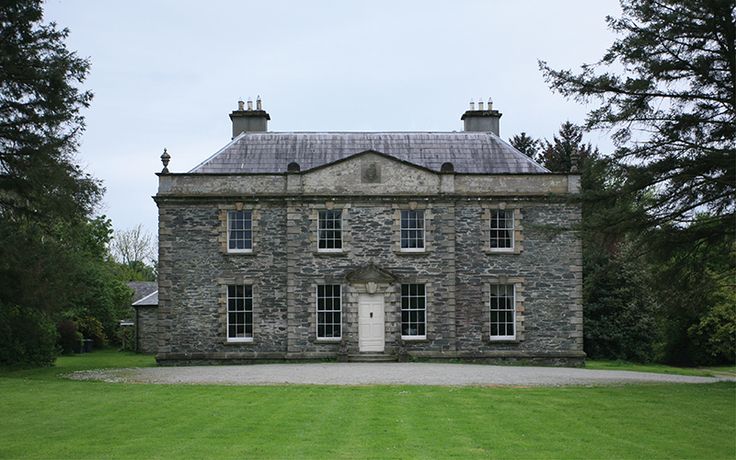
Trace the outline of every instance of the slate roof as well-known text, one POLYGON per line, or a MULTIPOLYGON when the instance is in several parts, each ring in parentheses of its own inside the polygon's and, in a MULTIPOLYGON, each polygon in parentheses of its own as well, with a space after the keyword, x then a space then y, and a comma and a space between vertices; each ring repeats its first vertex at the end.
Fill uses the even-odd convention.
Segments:
POLYGON ((145 297, 149 295, 153 292, 158 290, 158 282, 137 281, 136 281, 126 283, 134 291, 132 301, 134 303, 145 297))
POLYGON ((285 173, 290 162, 297 162, 303 171, 326 165, 365 151, 376 151, 425 168, 439 172, 443 163, 451 162, 458 173, 500 174, 505 173, 549 173, 547 169, 541 166, 494 134, 483 132, 264 132, 241 134, 215 154, 191 170, 190 173, 285 173))
POLYGON ((155 291, 140 299, 132 304, 133 307, 148 306, 158 306, 158 290, 155 291))

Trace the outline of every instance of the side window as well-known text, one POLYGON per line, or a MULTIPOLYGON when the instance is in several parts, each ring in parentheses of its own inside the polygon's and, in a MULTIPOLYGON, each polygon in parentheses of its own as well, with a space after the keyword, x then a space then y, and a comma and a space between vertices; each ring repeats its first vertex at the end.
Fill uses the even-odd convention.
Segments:
POLYGON ((490 234, 489 238, 491 250, 513 250, 514 246, 514 214, 513 210, 508 210, 494 209, 490 211, 490 234))
POLYGON ((401 284, 401 334, 403 339, 421 339, 426 337, 426 292, 424 284, 401 284))
POLYGON ((228 221, 227 226, 228 230, 227 243, 228 252, 248 252, 252 251, 253 244, 252 211, 228 211, 228 221))
POLYGON ((342 251, 342 210, 320 210, 318 216, 318 251, 333 252, 337 252, 342 251))
POLYGON ((425 222, 423 210, 401 210, 400 237, 400 250, 409 252, 414 251, 424 251, 425 245, 425 222))
POLYGON ((251 285, 227 285, 227 339, 231 342, 244 342, 253 340, 253 293, 251 285))
POLYGON ((515 288, 513 284, 491 284, 490 289, 490 336, 491 340, 514 340, 516 336, 515 324, 516 320, 515 293, 515 288))
POLYGON ((317 339, 341 339, 341 285, 317 285, 317 339))

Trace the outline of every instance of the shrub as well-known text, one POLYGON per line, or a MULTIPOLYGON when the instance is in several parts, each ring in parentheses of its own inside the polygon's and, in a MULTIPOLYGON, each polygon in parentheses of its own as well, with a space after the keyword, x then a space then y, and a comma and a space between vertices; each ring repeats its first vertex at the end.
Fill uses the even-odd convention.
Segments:
POLYGON ((58 352, 56 345, 57 339, 57 332, 52 321, 42 312, 32 308, 0 304, 0 365, 7 366, 47 366, 53 364, 58 352))
POLYGON ((102 323, 92 316, 85 316, 77 319, 77 325, 79 331, 85 339, 92 339, 96 348, 99 348, 107 344, 107 338, 102 323))
POLYGON ((78 353, 81 352, 81 348, 83 336, 78 330, 77 323, 68 319, 66 319, 59 322, 57 326, 59 337, 59 344, 64 354, 78 353))
POLYGON ((133 327, 120 327, 117 332, 117 337, 121 345, 120 351, 136 351, 135 336, 135 332, 133 327))

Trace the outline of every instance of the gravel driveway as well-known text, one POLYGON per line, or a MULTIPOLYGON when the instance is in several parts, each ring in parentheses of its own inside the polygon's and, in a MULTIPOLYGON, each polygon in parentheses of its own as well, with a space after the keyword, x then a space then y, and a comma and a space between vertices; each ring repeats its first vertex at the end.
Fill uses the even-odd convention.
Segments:
POLYGON ((69 374, 70 378, 81 380, 98 380, 119 383, 192 384, 260 385, 287 384, 344 385, 368 385, 379 384, 402 385, 447 385, 451 386, 482 385, 547 386, 612 384, 629 383, 710 383, 725 380, 717 378, 621 371, 611 371, 570 368, 497 366, 483 365, 427 363, 307 363, 303 364, 268 364, 228 366, 160 367, 82 371, 69 374))

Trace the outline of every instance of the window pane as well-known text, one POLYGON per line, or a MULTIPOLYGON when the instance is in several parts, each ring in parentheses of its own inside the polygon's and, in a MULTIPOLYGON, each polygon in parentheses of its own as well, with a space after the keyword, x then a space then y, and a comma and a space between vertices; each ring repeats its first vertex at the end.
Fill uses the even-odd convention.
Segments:
POLYGON ((498 337, 513 338, 515 333, 515 310, 514 289, 514 285, 490 285, 490 297, 489 301, 490 311, 491 333, 492 337, 498 337))

